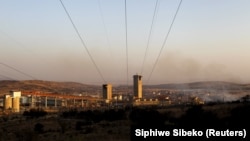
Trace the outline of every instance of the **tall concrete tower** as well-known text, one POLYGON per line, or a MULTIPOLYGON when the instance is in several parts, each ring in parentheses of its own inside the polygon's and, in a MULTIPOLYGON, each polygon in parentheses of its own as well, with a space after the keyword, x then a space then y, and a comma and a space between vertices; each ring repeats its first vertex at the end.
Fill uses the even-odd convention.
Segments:
POLYGON ((134 97, 138 98, 142 98, 142 76, 140 75, 135 75, 133 76, 134 82, 134 97))
POLYGON ((112 85, 110 84, 104 84, 103 87, 103 98, 109 100, 113 99, 112 98, 112 85))

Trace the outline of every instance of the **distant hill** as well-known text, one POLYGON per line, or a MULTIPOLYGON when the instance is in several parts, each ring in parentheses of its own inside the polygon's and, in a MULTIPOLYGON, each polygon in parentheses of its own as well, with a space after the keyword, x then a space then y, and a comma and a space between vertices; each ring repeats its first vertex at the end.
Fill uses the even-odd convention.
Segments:
MULTIPOLYGON (((51 81, 33 80, 17 81, 7 80, 4 80, 0 81, 0 95, 3 94, 9 93, 10 90, 32 91, 37 91, 54 93, 61 94, 101 94, 102 92, 102 86, 98 85, 89 85, 80 83, 72 82, 59 82, 51 81)), ((246 90, 250 91, 250 84, 240 84, 227 82, 217 81, 206 81, 204 82, 185 83, 177 84, 171 84, 149 85, 144 85, 143 88, 146 89, 180 89, 178 90, 185 89, 203 89, 224 90, 242 90, 246 91, 246 90)), ((114 91, 118 92, 119 91, 123 92, 127 90, 127 86, 116 86, 118 87, 114 87, 114 91)), ((131 91, 133 88, 131 85, 129 88, 131 91)))
POLYGON ((228 82, 218 81, 205 81, 203 82, 197 82, 189 83, 173 84, 169 84, 151 85, 146 86, 144 87, 151 88, 168 89, 210 89, 219 90, 223 89, 232 90, 250 90, 250 84, 240 84, 228 82))
POLYGON ((0 94, 7 93, 11 90, 31 91, 38 91, 55 93, 68 94, 78 94, 82 93, 83 94, 91 92, 91 93, 102 90, 101 89, 101 86, 92 85, 88 85, 74 82, 57 82, 51 81, 33 80, 17 81, 7 80, 4 80, 0 81, 0 94))

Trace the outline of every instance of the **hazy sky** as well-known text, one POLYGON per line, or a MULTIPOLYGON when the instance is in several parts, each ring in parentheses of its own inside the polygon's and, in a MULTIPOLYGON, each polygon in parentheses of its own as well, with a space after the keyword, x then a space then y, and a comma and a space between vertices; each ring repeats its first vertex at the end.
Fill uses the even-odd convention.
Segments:
MULTIPOLYGON (((147 81, 154 64, 159 53, 178 5, 179 0, 159 0, 157 11, 149 44, 148 52, 144 67, 142 74, 144 83, 153 84, 190 82, 208 80, 230 81, 244 83, 250 83, 250 0, 183 0, 182 4, 171 31, 169 37, 150 79, 147 81)), ((101 84, 105 83, 97 71, 76 33, 59 0, 0 0, 0 63, 4 63, 38 79, 43 80, 66 81, 72 81, 90 84, 101 84)), ((63 0, 65 5, 81 35, 89 51, 104 77, 108 83, 117 84, 126 84, 127 79, 126 62, 124 0, 63 0)), ((143 59, 147 45, 151 25, 155 6, 156 0, 127 0, 127 16, 129 83, 132 84, 132 75, 141 73, 143 59)), ((33 78, 24 75, 10 68, 0 64, 0 79, 28 80, 33 78)))

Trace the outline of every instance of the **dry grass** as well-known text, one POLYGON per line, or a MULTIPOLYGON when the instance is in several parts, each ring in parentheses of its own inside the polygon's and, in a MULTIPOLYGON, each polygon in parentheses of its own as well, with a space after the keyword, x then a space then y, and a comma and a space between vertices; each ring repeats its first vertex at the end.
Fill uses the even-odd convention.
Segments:
POLYGON ((39 141, 51 141, 49 140, 58 141, 84 141, 82 140, 95 141, 103 140, 112 141, 126 141, 130 139, 129 134, 130 130, 129 125, 126 121, 116 121, 112 122, 102 121, 99 123, 87 126, 83 126, 81 130, 75 130, 76 123, 80 119, 71 119, 49 118, 42 118, 38 119, 34 119, 24 120, 20 121, 10 120, 6 122, 1 120, 0 127, 0 141, 7 141, 5 140, 12 141, 20 140, 39 141), (41 123, 44 127, 42 132, 35 132, 34 129, 36 123, 41 123))
MULTIPOLYGON (((101 140, 108 141, 125 141, 130 140, 130 132, 132 123, 142 119, 132 120, 128 118, 124 118, 121 120, 113 120, 107 121, 104 119, 94 122, 90 123, 86 123, 83 117, 79 118, 73 117, 63 118, 59 116, 52 115, 48 115, 44 117, 40 118, 27 119, 21 115, 20 116, 14 115, 15 116, 0 117, 0 141, 17 141, 15 140, 25 141, 82 141, 86 140, 91 141, 97 141, 101 140), (42 130, 34 131, 34 126, 39 123, 43 125, 42 130), (76 125, 80 123, 80 127, 76 125)), ((250 107, 250 103, 228 103, 226 104, 203 105, 200 109, 194 106, 187 106, 183 105, 177 106, 167 107, 163 109, 152 109, 158 111, 160 115, 154 114, 158 117, 164 117, 163 123, 168 126, 174 126, 178 124, 177 122, 182 122, 187 120, 188 122, 199 120, 211 120, 217 122, 226 122, 219 125, 224 125, 229 123, 232 125, 238 124, 243 125, 249 125, 248 121, 250 116, 247 111, 250 107), (202 119, 198 119, 194 117, 194 115, 202 117, 202 119), (209 119, 210 116, 213 119, 209 119), (189 121, 187 119, 192 120, 189 121), (225 119, 226 121, 222 121, 225 119)), ((148 113, 142 112, 143 116, 138 118, 143 118, 145 119, 148 113)), ((154 116, 150 122, 157 121, 154 116)), ((125 114, 130 114, 127 110, 125 114)), ((183 125, 190 125, 186 123, 183 123, 183 125)))

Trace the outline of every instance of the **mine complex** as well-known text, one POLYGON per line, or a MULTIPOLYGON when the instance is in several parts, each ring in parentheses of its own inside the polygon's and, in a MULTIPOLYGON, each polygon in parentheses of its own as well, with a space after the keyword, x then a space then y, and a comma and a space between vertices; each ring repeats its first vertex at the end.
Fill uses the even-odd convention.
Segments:
MULTIPOLYGON (((0 97, 0 107, 2 108, 2 112, 6 114, 15 113, 22 113, 33 108, 40 108, 48 112, 56 112, 76 108, 79 110, 108 109, 113 108, 121 108, 137 106, 167 106, 173 104, 179 104, 183 101, 183 97, 176 95, 175 97, 171 97, 171 95, 175 91, 167 91, 165 95, 161 95, 159 91, 157 94, 154 90, 152 93, 152 96, 144 95, 143 92, 142 76, 137 74, 133 76, 133 91, 132 89, 133 94, 129 94, 127 91, 122 94, 113 94, 113 89, 112 84, 102 84, 102 96, 95 97, 91 95, 62 94, 46 93, 38 91, 26 91, 10 90, 9 94, 5 94, 4 96, 0 97)), ((186 103, 197 104, 205 104, 198 96, 194 96, 188 98, 186 103)))

